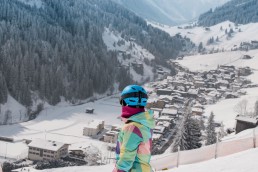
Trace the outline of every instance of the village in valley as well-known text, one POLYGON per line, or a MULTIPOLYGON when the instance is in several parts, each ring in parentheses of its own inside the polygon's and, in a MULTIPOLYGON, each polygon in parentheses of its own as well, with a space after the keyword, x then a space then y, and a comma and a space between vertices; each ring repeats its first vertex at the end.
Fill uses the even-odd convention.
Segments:
MULTIPOLYGON (((173 76, 167 75, 160 69, 159 73, 164 73, 165 79, 148 84, 153 89, 150 93, 151 99, 146 107, 154 111, 156 122, 156 126, 154 130, 153 140, 154 144, 154 154, 158 154, 162 153, 172 144, 176 131, 176 127, 185 114, 190 112, 193 117, 203 120, 207 120, 207 116, 204 116, 205 106, 214 104, 223 99, 235 99, 247 94, 243 89, 248 88, 258 87, 258 85, 251 82, 247 77, 252 74, 252 69, 249 67, 242 67, 238 68, 232 65, 221 65, 216 68, 218 69, 202 72, 192 72, 182 66, 177 62, 183 58, 175 61, 170 61, 170 63, 177 71, 177 75, 173 76)), ((238 133, 246 129, 257 126, 258 119, 248 116, 242 117, 243 114, 237 114, 241 116, 236 117, 236 128, 224 128, 224 125, 222 121, 215 121, 214 124, 217 128, 218 132, 226 132, 229 134, 236 131, 238 133)), ((243 55, 241 60, 248 60, 253 58, 248 55, 243 55)), ((220 133, 218 134, 222 137, 226 134, 220 133)))

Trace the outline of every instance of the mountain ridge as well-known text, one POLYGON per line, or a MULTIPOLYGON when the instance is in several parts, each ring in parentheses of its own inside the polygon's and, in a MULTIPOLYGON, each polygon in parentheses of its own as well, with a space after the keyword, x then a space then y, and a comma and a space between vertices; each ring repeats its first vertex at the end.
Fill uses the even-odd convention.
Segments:
POLYGON ((117 3, 118 3, 131 10, 140 16, 144 17, 148 20, 168 25, 175 25, 183 23, 196 18, 202 13, 206 11, 211 8, 214 8, 227 2, 229 0, 219 0, 215 1, 207 0, 200 0, 196 1, 186 0, 177 1, 159 0, 160 1, 154 0, 129 0, 131 1, 123 0, 111 0, 117 3))
POLYGON ((204 13, 199 17, 198 21, 199 25, 204 26, 212 26, 222 22, 228 20, 237 24, 246 24, 254 22, 254 23, 258 22, 258 15, 257 11, 258 5, 258 0, 232 0, 222 6, 217 8, 214 10, 209 10, 208 12, 204 13))

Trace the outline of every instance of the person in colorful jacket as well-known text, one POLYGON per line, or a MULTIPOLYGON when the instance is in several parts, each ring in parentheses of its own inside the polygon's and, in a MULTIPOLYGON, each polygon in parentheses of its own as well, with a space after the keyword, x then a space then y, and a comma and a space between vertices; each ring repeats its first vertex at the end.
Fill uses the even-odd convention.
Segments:
POLYGON ((151 172, 152 170, 150 163, 152 144, 152 131, 155 126, 155 122, 153 118, 153 111, 145 111, 144 107, 146 106, 148 97, 145 89, 140 86, 136 85, 128 85, 122 92, 120 100, 120 104, 122 105, 122 113, 121 117, 125 124, 121 130, 119 134, 116 149, 116 164, 115 168, 112 172, 151 172))

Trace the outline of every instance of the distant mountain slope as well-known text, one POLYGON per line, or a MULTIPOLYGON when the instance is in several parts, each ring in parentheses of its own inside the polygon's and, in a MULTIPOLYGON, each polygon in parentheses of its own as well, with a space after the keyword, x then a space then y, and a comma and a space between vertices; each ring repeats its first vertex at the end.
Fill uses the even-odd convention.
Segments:
POLYGON ((210 9, 210 8, 214 8, 227 2, 229 0, 194 0, 196 1, 190 0, 114 0, 114 1, 119 3, 126 7, 127 8, 133 11, 140 16, 141 16, 151 21, 153 21, 164 24, 170 25, 174 25, 182 23, 196 18, 202 13, 210 9))
POLYGON ((226 22, 219 23, 215 25, 208 28, 207 28, 200 26, 194 26, 186 25, 170 27, 166 26, 158 25, 153 25, 167 32, 172 36, 173 36, 179 33, 184 37, 185 36, 191 39, 191 41, 195 43, 196 45, 200 45, 202 42, 202 46, 208 50, 216 50, 223 51, 221 50, 230 51, 233 49, 240 48, 241 44, 241 43, 246 42, 257 41, 258 39, 257 29, 258 27, 258 23, 251 23, 243 25, 239 25, 237 26, 233 23, 228 21, 224 21, 226 22), (215 40, 213 41, 215 42, 210 42, 211 39, 215 40), (229 37, 230 30, 232 32, 229 37))
POLYGON ((211 26, 222 22, 228 20, 235 23, 241 24, 245 24, 253 22, 258 22, 258 0, 231 0, 231 1, 220 7, 215 9, 214 11, 211 10, 203 14, 199 17, 199 24, 203 26, 211 26))

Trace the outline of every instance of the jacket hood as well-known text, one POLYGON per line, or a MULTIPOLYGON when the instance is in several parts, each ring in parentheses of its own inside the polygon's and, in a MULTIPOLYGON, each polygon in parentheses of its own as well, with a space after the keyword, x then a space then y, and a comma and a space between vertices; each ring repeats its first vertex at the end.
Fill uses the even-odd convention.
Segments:
POLYGON ((149 111, 142 112, 132 116, 129 118, 127 119, 130 121, 136 122, 141 124, 151 129, 153 129, 155 126, 155 121, 153 117, 153 111, 149 110, 149 111))

